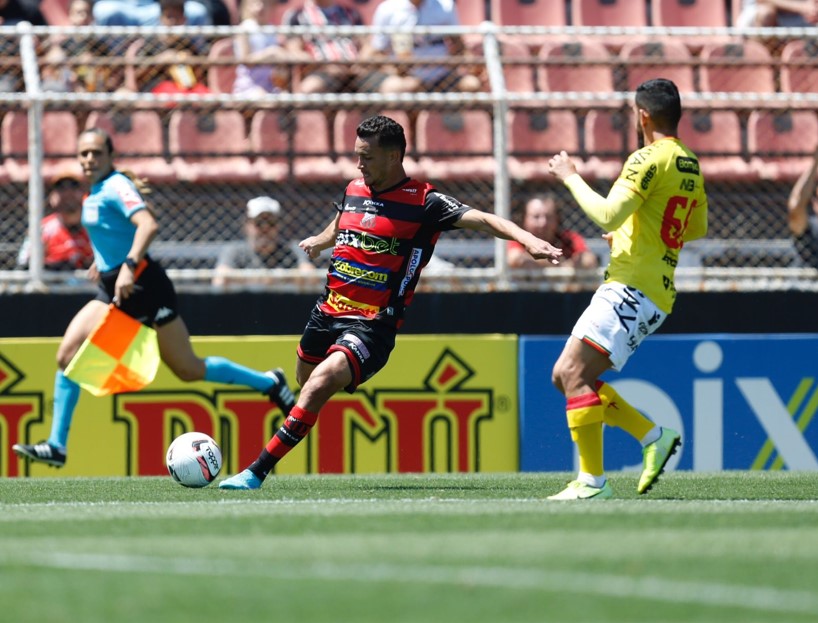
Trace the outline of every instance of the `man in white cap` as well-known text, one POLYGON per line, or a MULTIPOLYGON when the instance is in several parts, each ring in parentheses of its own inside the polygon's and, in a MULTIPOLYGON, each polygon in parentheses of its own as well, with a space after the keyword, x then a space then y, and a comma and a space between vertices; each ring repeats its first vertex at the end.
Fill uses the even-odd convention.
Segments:
POLYGON ((311 270, 315 267, 298 249, 295 244, 281 238, 281 204, 271 197, 261 196, 249 200, 247 204, 246 221, 244 227, 245 239, 228 245, 223 249, 218 258, 212 285, 222 286, 232 283, 247 283, 251 281, 259 283, 267 280, 256 278, 251 279, 238 277, 234 273, 235 269, 296 268, 311 270))

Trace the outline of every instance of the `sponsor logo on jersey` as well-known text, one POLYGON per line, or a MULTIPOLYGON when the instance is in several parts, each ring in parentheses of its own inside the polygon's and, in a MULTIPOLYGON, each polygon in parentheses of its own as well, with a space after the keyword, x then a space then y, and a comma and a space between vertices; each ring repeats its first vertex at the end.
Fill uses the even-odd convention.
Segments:
POLYGON ((361 361, 368 359, 370 356, 370 352, 364 343, 360 339, 360 338, 353 334, 347 333, 342 336, 339 340, 346 342, 348 346, 356 355, 361 361))
POLYGON ((676 166, 677 170, 683 173, 690 174, 700 175, 699 162, 695 158, 683 157, 678 157, 676 160, 676 166))
POLYGON ((363 265, 343 259, 338 258, 333 261, 331 270, 332 274, 346 282, 354 282, 358 285, 379 290, 385 289, 389 275, 389 271, 379 270, 369 266, 363 265))
POLYGON ((655 164, 651 164, 642 179, 640 185, 643 190, 647 190, 650 183, 655 176, 657 171, 657 168, 655 164))
POLYGON ((365 213, 361 220, 360 225, 363 228, 371 229, 375 227, 377 215, 373 213, 365 213))
POLYGON ((369 316, 375 316, 379 311, 379 307, 372 305, 355 301, 331 290, 326 300, 326 305, 333 310, 341 313, 352 312, 369 316))
POLYGON ((362 232, 346 231, 340 231, 335 239, 337 245, 360 249, 371 253, 397 255, 400 243, 398 239, 394 237, 389 239, 385 239, 362 232))
POLYGON ((420 248, 414 248, 410 256, 405 277, 402 281, 398 292, 399 296, 403 296, 409 283, 411 282, 420 263, 422 252, 420 248))

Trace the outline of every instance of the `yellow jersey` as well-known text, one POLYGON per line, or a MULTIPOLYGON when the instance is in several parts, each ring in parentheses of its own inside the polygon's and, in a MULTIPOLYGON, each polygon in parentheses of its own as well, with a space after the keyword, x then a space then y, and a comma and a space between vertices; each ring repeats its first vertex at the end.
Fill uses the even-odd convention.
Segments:
POLYGON ((605 273, 605 282, 615 281, 639 289, 666 313, 670 313, 676 297, 674 277, 680 251, 684 242, 703 237, 707 230, 707 198, 697 156, 677 138, 668 136, 631 153, 613 187, 619 193, 630 194, 638 206, 621 225, 612 231, 611 259, 605 273))

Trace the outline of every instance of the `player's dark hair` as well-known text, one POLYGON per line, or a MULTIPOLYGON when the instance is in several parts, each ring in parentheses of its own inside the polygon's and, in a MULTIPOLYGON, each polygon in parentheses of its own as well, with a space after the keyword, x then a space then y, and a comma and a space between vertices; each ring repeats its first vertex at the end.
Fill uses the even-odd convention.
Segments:
POLYGON ((637 108, 647 111, 658 129, 667 134, 675 134, 682 114, 681 102, 678 89, 672 81, 664 78, 658 78, 644 82, 637 87, 635 101, 637 108))
MULTIPOLYGON (((115 152, 112 139, 108 132, 101 128, 97 127, 93 127, 87 129, 80 133, 80 136, 87 134, 92 134, 102 138, 108 152, 112 157, 115 152)), ((120 172, 131 180, 137 188, 138 191, 143 195, 151 193, 152 191, 147 179, 138 177, 135 173, 129 170, 120 170, 120 172)))
POLYGON ((406 146, 406 140, 403 127, 399 123, 388 117, 379 115, 368 118, 361 122, 356 131, 356 133, 359 138, 368 140, 373 138, 377 139, 378 146, 388 149, 399 149, 402 161, 405 154, 406 146))
POLYGON ((114 148, 112 139, 110 135, 104 129, 97 127, 92 127, 82 131, 79 136, 87 134, 93 134, 98 136, 102 138, 107 149, 109 155, 113 156, 114 152, 114 148))

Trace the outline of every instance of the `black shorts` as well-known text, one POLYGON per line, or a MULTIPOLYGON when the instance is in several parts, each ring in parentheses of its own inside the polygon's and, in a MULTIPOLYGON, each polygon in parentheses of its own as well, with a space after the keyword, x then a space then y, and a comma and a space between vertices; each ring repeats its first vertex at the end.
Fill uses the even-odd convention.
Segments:
POLYGON ((306 363, 316 366, 332 352, 339 351, 346 355, 352 373, 353 381, 344 389, 352 394, 358 386, 367 380, 384 367, 395 344, 396 329, 383 323, 355 318, 338 318, 327 315, 315 306, 307 324, 298 347, 297 356, 306 363))
MULTIPOLYGON (((161 326, 167 324, 179 316, 177 296, 173 284, 160 264, 150 258, 146 258, 147 264, 137 278, 133 293, 121 303, 120 309, 124 312, 148 326, 161 326)), ((95 299, 110 305, 114 297, 115 285, 121 266, 100 274, 101 279, 98 285, 98 292, 95 299)))

